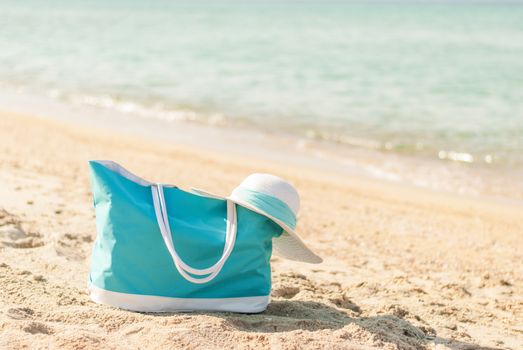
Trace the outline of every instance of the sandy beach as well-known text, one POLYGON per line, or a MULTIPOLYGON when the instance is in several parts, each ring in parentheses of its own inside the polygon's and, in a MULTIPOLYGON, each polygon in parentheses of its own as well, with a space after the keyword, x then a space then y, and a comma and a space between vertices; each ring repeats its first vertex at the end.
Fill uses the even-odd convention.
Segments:
POLYGON ((204 348, 267 349, 523 349, 523 207, 519 204, 446 194, 359 177, 337 174, 310 167, 237 156, 122 134, 25 115, 1 112, 0 121, 0 348, 128 349, 204 348), (301 235, 326 260, 320 265, 307 265, 273 257, 273 286, 271 304, 266 312, 254 315, 223 313, 143 314, 97 305, 89 300, 86 290, 91 248, 96 235, 87 164, 88 159, 111 159, 150 180, 172 183, 185 188, 192 186, 226 194, 251 172, 270 172, 290 180, 298 189, 303 200, 298 227, 301 235))

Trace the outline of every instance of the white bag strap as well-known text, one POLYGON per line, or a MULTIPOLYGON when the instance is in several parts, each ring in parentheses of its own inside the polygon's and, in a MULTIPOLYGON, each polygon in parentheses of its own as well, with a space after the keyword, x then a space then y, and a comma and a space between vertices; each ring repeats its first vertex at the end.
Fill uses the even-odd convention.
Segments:
POLYGON ((211 267, 203 269, 195 269, 183 262, 176 252, 172 238, 167 212, 162 184, 151 185, 154 208, 158 224, 163 238, 167 248, 179 273, 187 280, 192 283, 201 284, 206 283, 214 279, 219 273, 233 250, 235 243, 237 231, 236 207, 234 202, 227 200, 227 219, 225 243, 223 254, 219 260, 211 267), (201 278, 195 278, 189 275, 189 273, 197 276, 208 275, 207 277, 201 278))

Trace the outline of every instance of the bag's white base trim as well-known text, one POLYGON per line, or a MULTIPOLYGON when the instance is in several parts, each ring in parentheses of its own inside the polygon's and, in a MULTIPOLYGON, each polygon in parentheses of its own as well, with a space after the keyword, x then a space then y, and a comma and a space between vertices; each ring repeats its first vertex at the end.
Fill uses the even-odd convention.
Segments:
POLYGON ((265 310, 269 302, 269 296, 242 297, 236 298, 177 298, 132 294, 122 293, 105 290, 89 284, 90 297, 94 302, 124 309, 143 312, 172 312, 195 311, 222 311, 246 313, 257 313, 265 310))

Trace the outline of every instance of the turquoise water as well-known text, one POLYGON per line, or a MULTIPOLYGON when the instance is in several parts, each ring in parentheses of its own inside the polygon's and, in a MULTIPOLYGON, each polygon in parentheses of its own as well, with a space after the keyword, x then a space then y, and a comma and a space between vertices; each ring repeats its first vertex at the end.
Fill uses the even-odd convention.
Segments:
POLYGON ((0 0, 0 86, 36 92, 71 103, 93 105, 136 115, 156 118, 193 120, 214 125, 240 125, 292 133, 299 136, 389 152, 414 154, 429 158, 503 167, 523 167, 523 2, 442 2, 210 1, 206 2, 142 1, 16 1, 0 0))

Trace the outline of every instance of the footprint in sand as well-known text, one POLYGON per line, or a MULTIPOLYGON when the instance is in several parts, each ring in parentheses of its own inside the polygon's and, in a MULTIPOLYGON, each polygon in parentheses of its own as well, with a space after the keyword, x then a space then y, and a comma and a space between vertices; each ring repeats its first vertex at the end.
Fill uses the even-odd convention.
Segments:
POLYGON ((50 334, 54 333, 54 330, 49 326, 43 323, 37 322, 32 321, 25 325, 23 328, 24 331, 31 334, 50 334))
POLYGON ((298 287, 288 286, 276 286, 273 290, 271 294, 275 297, 279 297, 287 299, 291 299, 292 298, 299 293, 300 289, 298 287))
POLYGON ((26 307, 14 307, 7 310, 6 315, 11 318, 14 319, 18 320, 32 318, 35 312, 31 309, 26 307))
POLYGON ((304 275, 296 273, 281 273, 274 276, 274 282, 272 291, 271 295, 275 297, 287 299, 291 299, 297 295, 300 291, 306 289, 310 290, 314 288, 312 284, 304 275))
POLYGON ((338 307, 344 309, 350 310, 356 313, 361 313, 361 311, 360 307, 353 302, 345 293, 336 293, 328 299, 338 307))
POLYGON ((5 210, 4 209, 0 209, 0 226, 2 226, 12 224, 16 224, 19 222, 16 217, 5 210))
POLYGON ((0 210, 0 247, 25 248, 36 248, 44 245, 44 244, 39 235, 35 233, 26 232, 21 226, 20 221, 13 215, 4 210, 0 210))
POLYGON ((69 260, 81 260, 85 258, 90 249, 91 245, 90 244, 93 240, 90 234, 75 234, 67 233, 60 236, 60 238, 56 241, 55 246, 55 250, 57 254, 64 257, 69 260))

